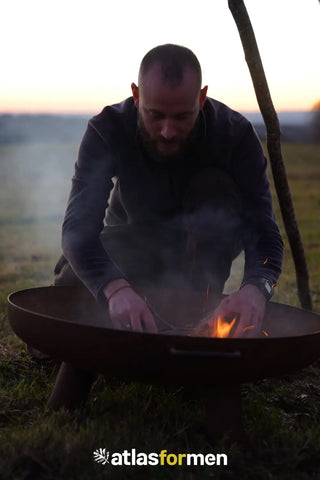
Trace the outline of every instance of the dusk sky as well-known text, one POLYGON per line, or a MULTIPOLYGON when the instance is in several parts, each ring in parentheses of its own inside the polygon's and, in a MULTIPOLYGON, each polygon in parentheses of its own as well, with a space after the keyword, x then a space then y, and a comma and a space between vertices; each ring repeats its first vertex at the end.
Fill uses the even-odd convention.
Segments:
MULTIPOLYGON (((237 29, 226 0, 203 0, 199 2, 187 0, 164 0, 160 2, 119 0, 115 1, 99 0, 53 0, 11 0, 1 2, 0 37, 2 47, 0 85, 0 112, 18 113, 27 112, 96 113, 105 105, 118 102, 131 95, 130 86, 132 81, 137 82, 137 75, 140 62, 145 53, 156 45, 167 43, 177 43, 191 48, 198 57, 203 69, 203 82, 209 86, 208 95, 218 99, 241 111, 257 111, 258 107, 237 29)), ((245 0, 254 29, 276 110, 309 110, 320 98, 320 64, 319 57, 320 35, 320 4, 318 0, 245 0)))

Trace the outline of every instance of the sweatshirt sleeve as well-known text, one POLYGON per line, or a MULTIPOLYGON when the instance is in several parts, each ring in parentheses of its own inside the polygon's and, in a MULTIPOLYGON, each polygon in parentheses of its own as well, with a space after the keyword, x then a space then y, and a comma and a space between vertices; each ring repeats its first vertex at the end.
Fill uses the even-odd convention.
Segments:
POLYGON ((102 290, 109 281, 125 276, 111 260, 104 249, 100 240, 100 234, 104 225, 104 219, 110 193, 113 187, 112 177, 117 173, 116 164, 117 160, 106 140, 101 138, 90 122, 81 143, 73 177, 71 189, 62 228, 62 248, 64 255, 77 275, 100 303, 105 300, 102 290))
POLYGON ((242 237, 245 255, 244 281, 251 277, 263 277, 269 279, 272 283, 276 283, 281 272, 283 255, 283 241, 274 214, 269 184, 266 171, 267 163, 259 140, 251 124, 247 123, 240 141, 235 148, 233 170, 243 198, 243 212, 244 227, 242 237))

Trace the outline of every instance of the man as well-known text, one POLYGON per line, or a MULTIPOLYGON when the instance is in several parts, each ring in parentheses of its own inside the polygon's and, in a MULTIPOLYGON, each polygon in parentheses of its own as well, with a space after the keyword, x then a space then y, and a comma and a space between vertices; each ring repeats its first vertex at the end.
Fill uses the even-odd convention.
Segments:
POLYGON ((132 97, 119 104, 108 107, 90 121, 81 145, 63 226, 62 243, 64 255, 56 267, 56 285, 74 283, 80 279, 99 301, 108 304, 110 315, 115 327, 156 333, 157 329, 153 314, 144 300, 134 290, 135 285, 150 279, 150 284, 184 286, 201 289, 207 284, 218 293, 222 292, 224 283, 229 275, 232 260, 243 247, 245 254, 244 278, 240 289, 220 302, 212 317, 237 312, 239 320, 235 335, 239 336, 245 327, 253 325, 252 335, 260 331, 266 302, 270 298, 281 271, 283 244, 273 213, 268 181, 266 175, 266 162, 260 144, 250 123, 241 115, 207 96, 207 86, 201 88, 201 68, 195 54, 183 47, 169 44, 154 48, 143 59, 140 67, 138 85, 132 84, 132 97), (103 224, 107 207, 107 227, 103 224))

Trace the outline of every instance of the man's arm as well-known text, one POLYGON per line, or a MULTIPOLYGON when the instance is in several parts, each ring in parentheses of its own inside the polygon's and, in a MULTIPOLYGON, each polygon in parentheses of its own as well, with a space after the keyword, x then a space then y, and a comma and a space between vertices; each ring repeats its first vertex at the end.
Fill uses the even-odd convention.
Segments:
POLYGON ((89 124, 80 146, 78 158, 75 167, 71 190, 62 227, 62 246, 63 252, 74 271, 86 286, 99 301, 104 301, 103 288, 107 283, 116 278, 120 278, 125 276, 111 260, 101 244, 100 237, 110 192, 113 187, 112 177, 116 174, 117 168, 114 157, 108 147, 95 131, 89 124))
POLYGON ((240 189, 243 200, 243 212, 244 228, 242 238, 245 255, 245 265, 242 286, 239 291, 235 292, 221 302, 215 311, 212 317, 225 316, 231 313, 237 313, 240 319, 234 336, 240 336, 246 327, 253 326, 246 332, 248 336, 255 336, 260 333, 265 310, 266 301, 271 297, 262 287, 264 282, 273 289, 280 275, 283 255, 283 241, 273 213, 272 200, 266 170, 266 163, 260 143, 251 125, 247 124, 244 134, 234 150, 232 168, 232 174, 240 189))
POLYGON ((236 182, 239 186, 243 200, 243 218, 244 228, 242 234, 242 239, 245 255, 244 281, 252 277, 263 277, 269 279, 273 285, 278 279, 281 271, 283 254, 283 241, 274 214, 267 172, 267 163, 259 140, 251 125, 248 124, 240 141, 234 151, 233 172, 236 182))
POLYGON ((129 284, 125 276, 112 261, 103 247, 100 240, 100 236, 110 193, 113 186, 112 178, 118 171, 111 151, 94 129, 89 125, 81 144, 73 178, 71 190, 62 229, 62 246, 64 254, 75 272, 100 303, 108 304, 111 319, 117 328, 130 328, 139 331, 146 330, 155 333, 156 327, 152 315, 147 306, 140 296, 136 294, 132 288, 119 288, 129 284))

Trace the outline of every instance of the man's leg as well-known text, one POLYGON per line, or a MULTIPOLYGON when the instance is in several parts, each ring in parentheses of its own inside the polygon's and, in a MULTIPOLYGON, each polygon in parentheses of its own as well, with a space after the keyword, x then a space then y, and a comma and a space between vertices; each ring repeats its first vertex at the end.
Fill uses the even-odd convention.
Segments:
POLYGON ((74 272, 68 262, 64 255, 61 255, 55 267, 54 272, 54 279, 53 286, 83 286, 85 289, 84 285, 74 272))
POLYGON ((101 235, 101 240, 104 247, 108 254, 124 273, 129 282, 136 286, 152 287, 157 288, 162 286, 167 287, 183 287, 183 280, 180 268, 180 253, 185 247, 185 241, 186 235, 183 230, 174 227, 168 223, 161 223, 159 224, 106 226, 101 235))
POLYGON ((195 289, 204 290, 208 285, 218 294, 222 293, 226 281, 229 276, 232 262, 242 249, 240 238, 241 234, 241 213, 242 209, 240 193, 232 178, 224 171, 213 168, 207 168, 201 172, 194 178, 189 187, 185 199, 185 206, 184 223, 188 236, 185 261, 185 268, 191 282, 195 289))
MULTIPOLYGON (((80 407, 82 403, 86 401, 93 383, 96 377, 94 373, 75 367, 69 363, 62 362, 57 376, 53 390, 48 400, 47 406, 52 409, 57 410, 61 408, 71 409, 80 407)), ((54 273, 54 286, 80 286, 86 288, 74 272, 65 257, 62 255, 55 266, 54 273)))

